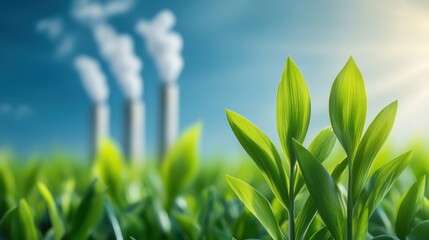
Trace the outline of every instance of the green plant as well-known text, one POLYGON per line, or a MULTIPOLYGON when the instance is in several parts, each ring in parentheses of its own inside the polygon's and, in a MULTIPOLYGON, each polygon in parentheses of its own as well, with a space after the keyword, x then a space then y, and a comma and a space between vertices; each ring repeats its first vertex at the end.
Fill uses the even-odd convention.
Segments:
MULTIPOLYGON (((295 200, 297 195, 303 188, 303 177, 296 165, 297 157, 296 150, 292 147, 295 139, 301 143, 305 140, 310 118, 310 96, 304 78, 294 62, 288 57, 278 90, 277 99, 277 130, 287 161, 283 161, 274 145, 267 136, 248 120, 234 112, 227 110, 226 114, 232 130, 243 147, 259 168, 275 196, 288 212, 288 234, 290 239, 303 238, 315 215, 314 204, 309 204, 302 209, 303 213, 296 220, 295 213, 295 200), (298 225, 294 226, 297 220, 298 225)), ((265 204, 264 197, 251 187, 229 176, 228 181, 232 188, 243 202, 259 220, 263 225, 272 226, 275 221, 271 218, 272 214, 262 215, 256 210, 260 208, 270 211, 268 206, 256 206, 265 204), (255 202, 243 193, 248 192, 262 200, 255 202), (239 188, 248 188, 245 192, 240 192, 239 188)), ((335 136, 329 127, 320 133, 310 145, 311 151, 323 162, 329 155, 335 145, 335 136)), ((277 230, 271 229, 269 233, 275 239, 282 239, 277 230)))
MULTIPOLYGON (((315 139, 316 151, 312 143, 308 149, 302 146, 308 126, 310 107, 309 94, 303 78, 295 64, 288 58, 279 88, 277 99, 277 129, 287 161, 282 161, 274 145, 262 132, 246 119, 227 109, 227 116, 232 130, 243 147, 259 168, 275 196, 283 205, 288 212, 289 239, 297 239, 310 238, 303 234, 309 227, 317 211, 325 226, 313 235, 310 239, 323 239, 332 237, 339 240, 365 239, 368 231, 368 221, 410 160, 412 154, 408 152, 386 163, 371 174, 371 167, 392 129, 397 109, 397 101, 390 104, 381 111, 371 123, 362 138, 365 123, 367 103, 364 83, 361 73, 351 57, 333 82, 329 103, 329 110, 332 128, 346 155, 346 159, 339 163, 335 169, 330 173, 322 163, 331 151, 335 140, 320 141, 315 139), (294 218, 295 206, 295 198, 301 187, 300 178, 304 179, 310 196, 302 207, 297 219, 294 218), (338 185, 341 173, 348 166, 348 181, 347 193, 344 197, 338 185), (299 169, 295 168, 298 161, 299 169)), ((274 239, 283 239, 280 225, 275 218, 269 204, 263 195, 249 185, 227 175, 228 182, 241 201, 256 217, 274 239)), ((417 207, 418 203, 412 201, 406 205, 407 212, 417 207)), ((401 230, 401 239, 411 230, 401 230)), ((407 215, 408 222, 412 220, 414 215, 407 215)))

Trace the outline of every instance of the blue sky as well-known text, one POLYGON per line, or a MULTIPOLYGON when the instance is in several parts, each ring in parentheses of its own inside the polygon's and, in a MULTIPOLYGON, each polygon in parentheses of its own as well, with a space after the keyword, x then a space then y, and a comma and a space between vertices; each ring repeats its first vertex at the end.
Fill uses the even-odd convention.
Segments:
MULTIPOLYGON (((242 0, 194 1, 153 1, 135 1, 133 7, 124 14, 112 17, 108 21, 119 32, 133 36, 135 52, 143 62, 144 99, 147 105, 148 147, 152 153, 156 151, 157 135, 159 78, 152 60, 145 50, 143 41, 135 31, 135 23, 142 18, 150 19, 162 9, 171 9, 175 14, 178 22, 175 30, 183 36, 184 42, 183 56, 186 64, 179 78, 181 93, 180 129, 184 128, 197 121, 202 121, 204 125, 202 148, 204 155, 234 155, 244 153, 230 131, 223 109, 229 108, 240 113, 251 120, 278 143, 275 128, 275 98, 277 85, 287 56, 291 56, 300 68, 308 84, 312 98, 312 115, 308 137, 312 138, 318 131, 329 125, 328 111, 328 99, 331 83, 350 55, 354 57, 365 78, 369 103, 369 121, 382 107, 399 98, 399 111, 392 138, 400 142, 407 141, 416 135, 426 138, 429 134, 427 103, 429 99, 429 5, 423 1, 312 1, 256 1, 242 0)), ((79 54, 88 54, 100 61, 103 70, 106 74, 111 91, 109 102, 111 109, 111 135, 118 143, 122 138, 122 107, 124 99, 106 63, 102 58, 87 26, 74 20, 71 13, 74 1, 61 1, 50 0, 42 2, 22 1, 3 1, 0 6, 0 146, 9 147, 20 153, 49 153, 56 149, 64 149, 84 156, 88 150, 89 111, 90 101, 73 66, 73 58, 79 54), (51 39, 36 30, 37 22, 47 18, 61 18, 63 22, 63 34, 61 39, 71 39, 69 46, 60 47, 63 41, 51 39)))

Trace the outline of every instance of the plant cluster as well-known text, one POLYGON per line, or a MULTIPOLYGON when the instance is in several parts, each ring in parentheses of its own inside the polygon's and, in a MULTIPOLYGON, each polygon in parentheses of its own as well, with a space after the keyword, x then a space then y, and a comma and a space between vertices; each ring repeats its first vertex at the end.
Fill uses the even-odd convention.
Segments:
POLYGON ((367 100, 363 78, 353 59, 349 59, 334 81, 329 100, 329 113, 331 126, 321 131, 306 149, 303 145, 310 122, 311 104, 309 92, 305 81, 299 69, 292 60, 288 58, 278 89, 276 114, 278 134, 284 154, 284 160, 269 138, 252 123, 235 112, 227 110, 227 117, 235 136, 260 170, 276 199, 287 213, 287 218, 280 223, 269 201, 253 187, 241 180, 227 175, 228 182, 238 197, 248 209, 260 222, 273 239, 334 239, 338 240, 367 239, 426 239, 429 235, 429 220, 422 221, 415 225, 415 217, 424 198, 425 176, 418 179, 408 190, 401 199, 397 212, 393 236, 382 233, 375 237, 368 233, 369 222, 377 208, 411 160, 411 152, 404 153, 371 172, 373 163, 388 137, 393 126, 397 109, 397 100, 382 109, 364 132, 367 108, 367 100), (344 160, 339 161, 331 171, 323 164, 330 154, 337 139, 345 154, 344 160), (317 215, 323 222, 315 232, 308 232, 317 215), (348 172, 347 187, 341 183, 341 177, 344 171, 348 172), (304 202, 299 208, 297 202, 304 202))

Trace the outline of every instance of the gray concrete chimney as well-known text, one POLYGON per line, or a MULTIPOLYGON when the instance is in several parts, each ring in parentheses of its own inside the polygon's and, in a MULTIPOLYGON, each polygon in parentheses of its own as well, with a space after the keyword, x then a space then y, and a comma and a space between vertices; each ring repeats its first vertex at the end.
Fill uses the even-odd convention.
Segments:
POLYGON ((139 164, 143 162, 145 155, 145 107, 144 103, 138 100, 127 100, 125 108, 124 131, 124 147, 125 155, 129 161, 139 164))
POLYGON ((109 108, 106 103, 93 103, 91 107, 91 160, 95 160, 100 149, 101 143, 103 139, 109 137, 109 117, 110 113, 109 108))
POLYGON ((160 157, 162 158, 165 154, 171 147, 177 139, 178 135, 179 121, 179 89, 178 85, 174 82, 163 82, 161 87, 160 122, 160 157))

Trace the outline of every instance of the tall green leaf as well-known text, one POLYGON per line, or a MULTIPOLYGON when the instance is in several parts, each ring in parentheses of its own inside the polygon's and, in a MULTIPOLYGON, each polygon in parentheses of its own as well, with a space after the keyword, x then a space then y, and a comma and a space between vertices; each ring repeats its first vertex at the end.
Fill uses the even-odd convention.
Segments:
POLYGON ((124 194, 123 183, 122 179, 123 175, 123 158, 121 153, 118 147, 112 140, 108 139, 103 139, 93 167, 94 167, 95 177, 101 180, 102 185, 109 188, 108 194, 114 201, 118 206, 123 206, 125 199, 123 198, 124 194))
POLYGON ((0 222, 0 238, 3 239, 36 240, 39 239, 39 235, 34 220, 33 214, 25 199, 21 199, 18 204, 18 205, 8 210, 3 216, 0 222))
POLYGON ((104 203, 106 209, 107 215, 112 226, 115 237, 116 240, 123 240, 122 230, 117 217, 115 213, 115 211, 112 205, 108 199, 106 199, 104 203))
POLYGON ((74 240, 87 239, 93 229, 100 219, 104 209, 103 204, 104 191, 100 191, 96 189, 97 185, 95 180, 90 186, 81 201, 78 207, 71 220, 70 226, 70 230, 67 236, 69 240, 74 240))
POLYGON ((13 216, 13 220, 11 224, 11 239, 16 240, 35 240, 39 239, 39 238, 36 226, 34 222, 34 218, 32 212, 25 199, 21 199, 17 207, 14 211, 13 216))
MULTIPOLYGON (((311 223, 315 217, 317 213, 317 209, 311 196, 309 197, 308 197, 297 217, 296 222, 296 238, 299 239, 303 240, 307 231, 310 226, 311 223)), ((342 174, 346 168, 348 163, 346 158, 344 159, 336 166, 331 174, 332 178, 338 183, 340 181, 342 174)))
POLYGON ((257 218, 267 231, 273 239, 280 240, 284 239, 282 232, 273 212, 269 202, 264 196, 255 189, 245 182, 241 180, 228 175, 227 174, 226 178, 229 184, 238 197, 243 203, 250 212, 257 218))
POLYGON ((165 185, 167 196, 167 208, 170 208, 179 192, 190 183, 197 173, 198 163, 198 144, 202 129, 202 124, 195 124, 195 125, 187 129, 173 146, 167 153, 161 167, 161 174, 165 185))
POLYGON ((329 173, 317 159, 306 149, 298 142, 294 141, 294 148, 297 155, 298 162, 300 167, 309 192, 320 215, 333 237, 337 240, 345 239, 346 235, 345 221, 346 217, 346 208, 344 200, 342 197, 337 185, 329 173))
MULTIPOLYGON (((318 134, 313 140, 310 145, 308 149, 316 159, 317 159, 322 163, 326 160, 331 153, 334 147, 336 142, 336 138, 334 133, 333 132, 331 127, 327 127, 320 132, 318 134)), ((297 171, 295 190, 295 194, 298 194, 302 189, 304 185, 304 180, 300 171, 297 171)))
POLYGON ((235 135, 240 143, 248 154, 256 164, 261 171, 268 184, 275 195, 283 204, 284 206, 288 206, 288 190, 285 170, 281 158, 274 145, 267 136, 248 120, 235 112, 228 110, 226 112, 229 123, 235 135))
POLYGON ((295 158, 291 152, 293 148, 292 143, 293 138, 302 143, 304 140, 308 129, 310 118, 311 108, 310 95, 305 81, 299 69, 290 57, 288 56, 278 89, 277 98, 277 106, 276 110, 277 120, 277 130, 284 151, 289 160, 293 162, 295 158))
POLYGON ((414 183, 404 195, 400 202, 395 226, 395 230, 397 235, 400 239, 404 239, 408 235, 412 228, 413 221, 418 210, 420 206, 424 195, 425 185, 425 176, 423 176, 415 183, 414 183))
POLYGON ((393 184, 408 164, 411 158, 411 151, 404 154, 385 164, 373 174, 365 187, 362 191, 354 207, 354 213, 353 220, 355 232, 354 233, 354 239, 360 239, 365 238, 368 227, 368 220, 382 200, 389 191, 393 184))
POLYGON ((365 122, 367 106, 367 98, 363 79, 361 74, 353 59, 351 57, 336 78, 333 84, 330 95, 329 104, 329 109, 331 124, 334 131, 344 149, 349 157, 353 157, 362 134, 365 122))
POLYGON ((387 139, 392 129, 396 114, 397 110, 397 101, 394 101, 382 110, 376 117, 370 125, 364 135, 358 147, 353 165, 353 202, 355 203, 358 197, 361 190, 368 178, 368 175, 372 164, 375 158, 387 139))
POLYGON ((55 239, 58 240, 62 238, 64 236, 65 232, 65 228, 64 223, 58 212, 58 209, 56 205, 53 197, 47 186, 40 182, 38 184, 38 189, 44 200, 48 208, 48 210, 50 218, 54 231, 55 239))

